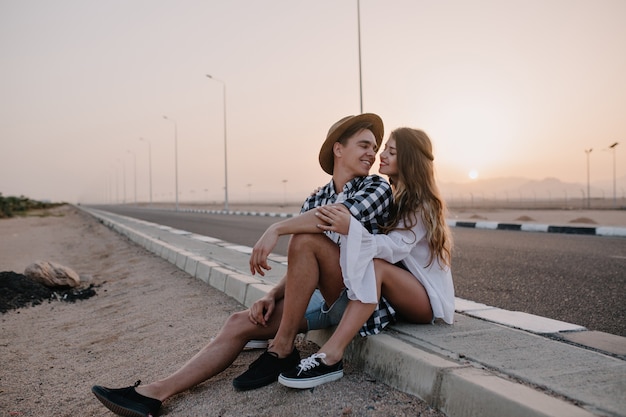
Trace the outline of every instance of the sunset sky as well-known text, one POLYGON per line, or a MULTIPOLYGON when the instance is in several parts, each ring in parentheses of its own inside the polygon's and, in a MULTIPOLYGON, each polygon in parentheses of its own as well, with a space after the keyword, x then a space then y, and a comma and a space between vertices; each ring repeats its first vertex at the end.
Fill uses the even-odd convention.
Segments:
MULTIPOLYGON (((330 179, 317 164, 318 151, 330 125, 343 116, 360 113, 357 0, 235 0, 231 1, 189 0, 0 0, 0 194, 73 202, 110 202, 134 199, 135 180, 138 200, 149 200, 149 160, 152 164, 153 199, 173 201, 177 159, 179 199, 220 201, 224 194, 224 89, 225 85, 229 192, 231 200, 283 199, 298 200, 330 179), (175 127, 177 131, 178 155, 175 159, 175 127)), ((557 178, 565 182, 587 183, 587 149, 592 181, 612 181, 614 156, 620 190, 626 183, 626 0, 450 0, 438 1, 360 0, 362 96, 364 112, 376 112, 384 119, 387 134, 397 126, 423 128, 433 140, 438 177, 441 183, 460 183, 500 177, 557 178), (616 142, 620 143, 612 153, 607 147, 616 142)))

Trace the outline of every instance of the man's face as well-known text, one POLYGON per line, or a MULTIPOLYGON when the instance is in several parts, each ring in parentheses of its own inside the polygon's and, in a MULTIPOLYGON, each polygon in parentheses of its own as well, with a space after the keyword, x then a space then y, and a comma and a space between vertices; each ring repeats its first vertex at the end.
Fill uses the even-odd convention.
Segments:
POLYGON ((340 143, 335 143, 335 156, 338 160, 339 164, 344 171, 354 177, 364 176, 368 175, 371 168, 375 161, 377 148, 374 134, 369 130, 363 129, 348 139, 344 146, 340 143))

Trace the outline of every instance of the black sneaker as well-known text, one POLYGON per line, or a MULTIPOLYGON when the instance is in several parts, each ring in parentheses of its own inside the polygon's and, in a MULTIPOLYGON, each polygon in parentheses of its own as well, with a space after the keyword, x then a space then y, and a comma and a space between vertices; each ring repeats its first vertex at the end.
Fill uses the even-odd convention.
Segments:
POLYGON ((233 386, 239 390, 249 390, 259 388, 270 384, 276 381, 280 373, 296 366, 300 360, 300 356, 298 351, 295 347, 291 354, 285 358, 278 358, 277 353, 266 351, 249 366, 248 370, 233 380, 233 386))
POLYGON ((117 415, 127 417, 157 417, 162 403, 159 400, 147 397, 137 393, 135 389, 141 382, 137 381, 134 386, 124 388, 114 389, 96 385, 92 387, 92 391, 97 398, 101 401, 104 406, 117 415))
POLYGON ((307 389, 329 382, 337 380, 343 377, 343 365, 342 360, 333 365, 329 366, 323 363, 321 360, 327 356, 323 353, 316 353, 309 357, 304 359, 294 368, 286 372, 281 373, 278 379, 279 383, 290 388, 307 389))

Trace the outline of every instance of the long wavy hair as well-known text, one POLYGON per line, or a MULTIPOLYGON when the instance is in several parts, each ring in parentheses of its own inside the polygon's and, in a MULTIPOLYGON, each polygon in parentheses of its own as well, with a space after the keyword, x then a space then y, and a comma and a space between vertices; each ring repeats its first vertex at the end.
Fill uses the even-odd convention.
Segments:
POLYGON ((402 229, 409 230, 417 223, 419 214, 425 226, 430 253, 428 267, 432 264, 435 259, 442 265, 450 267, 453 242, 450 230, 445 219, 446 213, 446 206, 435 180, 432 148, 432 144, 426 133, 420 130, 403 127, 393 131, 390 136, 396 141, 398 175, 396 181, 390 180, 393 190, 394 201, 389 221, 383 229, 385 233, 398 228, 399 222, 403 221, 402 229))

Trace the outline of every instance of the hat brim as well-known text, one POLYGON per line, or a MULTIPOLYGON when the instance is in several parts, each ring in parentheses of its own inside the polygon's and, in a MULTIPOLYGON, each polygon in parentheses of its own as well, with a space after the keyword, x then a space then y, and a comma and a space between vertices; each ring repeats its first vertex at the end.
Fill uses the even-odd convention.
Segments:
POLYGON ((382 119, 378 115, 371 113, 364 113, 364 114, 353 116, 348 116, 342 119, 333 125, 330 130, 327 137, 320 150, 319 157, 319 161, 320 165, 325 172, 332 175, 334 170, 334 157, 333 148, 334 144, 341 136, 348 129, 356 123, 363 122, 369 122, 372 126, 370 129, 375 137, 377 149, 380 148, 384 134, 384 127, 382 119))

